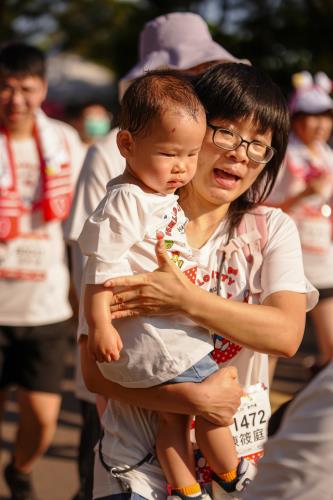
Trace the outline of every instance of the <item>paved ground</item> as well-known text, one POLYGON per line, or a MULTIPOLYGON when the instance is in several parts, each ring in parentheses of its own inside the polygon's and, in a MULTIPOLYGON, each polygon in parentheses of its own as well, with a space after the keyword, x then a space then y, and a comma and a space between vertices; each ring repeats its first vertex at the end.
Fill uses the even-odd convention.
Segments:
MULTIPOLYGON (((63 398, 62 407, 54 443, 45 456, 37 463, 34 473, 34 481, 36 485, 36 489, 40 500, 70 500, 77 490, 78 486, 76 467, 76 459, 80 425, 81 419, 78 405, 73 393, 73 354, 71 351, 68 356, 68 366, 66 379, 63 386, 63 398)), ((17 406, 13 395, 7 406, 2 434, 1 470, 7 462, 9 458, 16 427, 17 417, 17 406)), ((9 498, 7 489, 0 471, 0 500, 4 500, 9 498)))
MULTIPOLYGON (((53 446, 49 450, 46 456, 42 458, 36 466, 34 473, 35 484, 40 500, 70 500, 77 490, 78 485, 76 469, 76 458, 80 424, 81 419, 77 402, 73 394, 73 354, 74 346, 68 354, 68 367, 63 389, 63 400, 59 423, 53 446)), ((279 360, 276 375, 273 385, 272 398, 272 406, 274 410, 305 384, 308 379, 309 374, 305 366, 308 360, 308 356, 316 351, 312 333, 307 332, 299 354, 292 360, 279 360)), ((2 434, 3 438, 2 443, 1 468, 8 460, 11 449, 17 421, 17 407, 13 396, 8 403, 2 434)), ((0 500, 8 499, 8 492, 0 471, 0 500)))

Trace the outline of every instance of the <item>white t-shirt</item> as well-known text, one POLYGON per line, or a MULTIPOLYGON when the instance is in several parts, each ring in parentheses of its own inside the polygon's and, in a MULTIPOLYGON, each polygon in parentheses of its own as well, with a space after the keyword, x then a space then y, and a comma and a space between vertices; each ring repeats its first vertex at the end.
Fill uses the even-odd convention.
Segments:
MULTIPOLYGON (((333 182, 327 178, 327 196, 312 195, 305 197, 290 210, 290 214, 297 222, 303 244, 303 257, 305 272, 310 281, 318 288, 328 288, 333 287, 333 243, 331 238, 332 230, 331 221, 322 217, 320 210, 323 204, 330 203, 333 187, 333 182)), ((309 149, 293 135, 291 135, 285 162, 281 170, 276 184, 267 202, 277 204, 301 192, 306 188, 308 180, 321 173, 333 175, 333 151, 327 144, 319 144, 316 156, 310 153, 309 149)))
MULTIPOLYGON (((233 300, 261 303, 271 294, 280 291, 290 291, 307 294, 308 310, 314 306, 319 296, 305 278, 302 262, 300 243, 294 222, 279 209, 266 208, 268 237, 267 243, 263 249, 263 263, 258 272, 262 291, 257 295, 249 297, 249 279, 251 267, 242 249, 232 254, 231 258, 225 262, 220 270, 221 246, 227 242, 223 221, 206 244, 199 250, 193 251, 193 256, 198 265, 196 284, 200 286, 208 283, 212 292, 216 291, 217 279, 220 279, 220 294, 224 297, 233 300)), ((147 411, 109 400, 107 409, 103 417, 105 436, 103 440, 103 452, 107 463, 117 466, 132 465, 138 462, 150 451, 154 450, 157 420, 157 415, 153 412, 147 411)), ((255 412, 259 420, 254 426, 247 420, 243 422, 251 427, 244 432, 236 433, 238 441, 238 452, 247 456, 257 454, 264 441, 264 426, 269 416, 269 408, 265 406, 261 407, 261 399, 264 395, 266 406, 268 398, 268 356, 234 344, 217 336, 214 354, 224 367, 231 364, 237 367, 239 374, 239 381, 247 389, 252 390, 260 387, 258 403, 255 412), (247 447, 241 439, 248 440, 247 447), (263 426, 258 425, 262 420, 263 426)), ((124 475, 124 480, 130 483, 133 491, 149 499, 165 500, 166 493, 163 475, 156 462, 152 464, 146 463, 139 468, 124 475)), ((120 492, 118 482, 105 472, 97 458, 94 494, 96 498, 120 492)), ((247 411, 253 414, 253 410, 244 407, 252 396, 245 398, 243 406, 236 414, 236 420, 241 429, 244 415, 247 411)), ((199 473, 201 479, 205 479, 205 464, 201 464, 203 472, 199 473)))
POLYGON ((331 500, 332 496, 333 440, 332 426, 333 414, 333 362, 321 373, 296 397, 287 410, 277 434, 270 438, 265 446, 265 455, 259 465, 258 474, 245 493, 244 500, 315 500, 331 500))
MULTIPOLYGON (((31 205, 39 199, 41 190, 41 181, 40 162, 34 139, 11 141, 15 160, 18 189, 27 212, 20 218, 20 231, 25 234, 15 239, 0 244, 0 269, 28 269, 39 276, 39 280, 17 279, 0 279, 0 324, 6 325, 29 326, 41 325, 58 322, 68 319, 72 313, 68 299, 69 277, 66 258, 66 252, 63 235, 62 223, 58 221, 45 222, 41 211, 37 209, 31 212, 31 205)), ((71 160, 73 189, 83 160, 84 149, 78 135, 74 129, 67 124, 54 120, 48 119, 50 125, 56 128, 59 134, 63 134, 71 160)))
MULTIPOLYGON (((195 281, 198 267, 192 258, 192 251, 187 245, 185 233, 186 219, 183 211, 177 203, 178 198, 175 194, 166 195, 143 192, 141 188, 132 184, 120 184, 121 176, 109 184, 107 194, 85 224, 79 240, 82 253, 88 257, 84 278, 85 283, 101 284, 111 277, 131 275, 154 270, 157 266, 155 248, 157 231, 163 232, 169 255, 190 280, 195 281)), ((127 387, 148 387, 164 383, 185 371, 214 349, 208 331, 182 316, 178 316, 149 318, 141 317, 119 320, 113 322, 124 344, 119 361, 99 364, 100 369, 105 377, 127 387)), ((88 334, 81 306, 79 334, 88 334)))

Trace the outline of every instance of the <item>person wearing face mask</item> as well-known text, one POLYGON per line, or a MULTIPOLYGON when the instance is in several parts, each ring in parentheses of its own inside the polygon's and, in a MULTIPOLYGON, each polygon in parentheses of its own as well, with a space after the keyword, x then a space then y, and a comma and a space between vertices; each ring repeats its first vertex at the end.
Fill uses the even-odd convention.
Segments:
POLYGON ((82 105, 72 105, 68 106, 66 112, 67 120, 78 132, 83 143, 88 147, 96 142, 106 136, 110 129, 112 114, 101 104, 92 102, 82 105))
POLYGON ((329 94, 332 88, 332 83, 325 73, 317 73, 314 78, 307 71, 293 75, 293 83, 296 88, 290 102, 291 124, 291 133, 285 163, 269 202, 280 207, 291 215, 297 223, 302 245, 305 272, 310 281, 319 289, 320 295, 319 303, 309 314, 314 326, 320 352, 317 369, 327 364, 333 357, 333 260, 332 219, 331 215, 333 186, 333 149, 327 144, 333 129, 333 101, 329 94))

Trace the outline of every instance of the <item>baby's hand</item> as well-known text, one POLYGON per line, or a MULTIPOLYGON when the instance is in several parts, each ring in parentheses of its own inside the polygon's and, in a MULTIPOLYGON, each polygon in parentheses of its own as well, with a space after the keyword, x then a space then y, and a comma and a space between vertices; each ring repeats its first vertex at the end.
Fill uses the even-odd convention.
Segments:
POLYGON ((110 328, 103 330, 94 329, 89 331, 88 340, 88 349, 92 356, 95 361, 100 362, 108 362, 117 361, 120 356, 120 352, 123 346, 122 341, 116 329, 114 329, 110 324, 110 328))

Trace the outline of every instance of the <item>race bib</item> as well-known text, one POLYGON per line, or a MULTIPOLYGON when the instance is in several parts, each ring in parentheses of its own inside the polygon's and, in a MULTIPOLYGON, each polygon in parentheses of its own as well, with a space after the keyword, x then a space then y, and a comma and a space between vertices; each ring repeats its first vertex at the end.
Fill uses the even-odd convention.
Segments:
POLYGON ((319 216, 305 217, 297 221, 297 225, 303 250, 310 253, 319 254, 324 254, 328 252, 331 244, 331 223, 328 218, 318 215, 319 216))
POLYGON ((49 258, 49 243, 47 235, 27 234, 3 244, 0 244, 0 278, 4 279, 41 281, 45 279, 47 270, 50 265, 49 258))
POLYGON ((267 439, 267 427, 271 412, 268 388, 260 383, 247 387, 245 391, 246 393, 241 399, 241 404, 237 411, 234 418, 234 422, 230 427, 237 450, 238 457, 247 457, 255 459, 256 455, 262 454, 264 444, 267 439))

